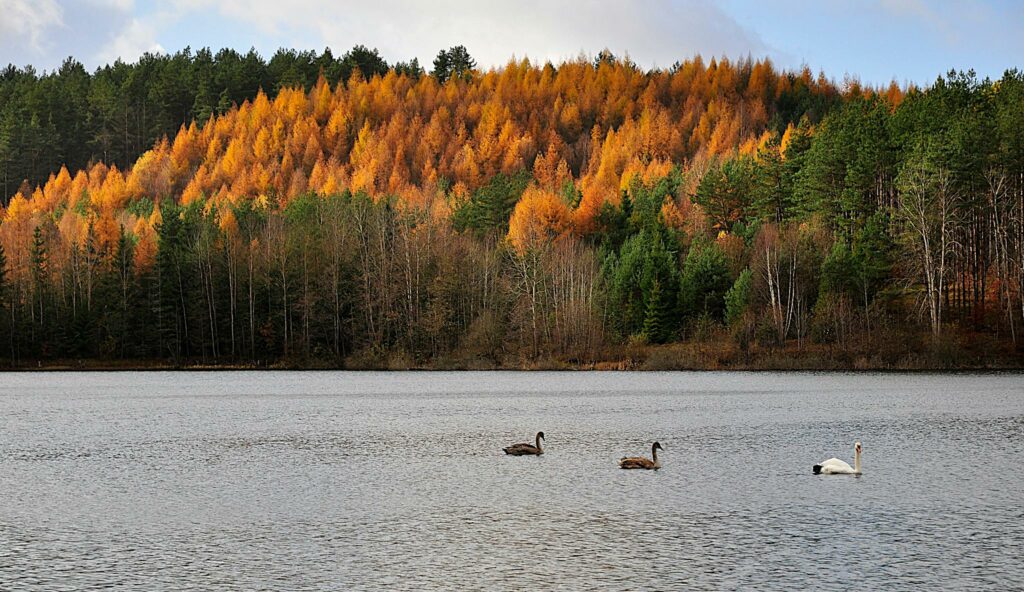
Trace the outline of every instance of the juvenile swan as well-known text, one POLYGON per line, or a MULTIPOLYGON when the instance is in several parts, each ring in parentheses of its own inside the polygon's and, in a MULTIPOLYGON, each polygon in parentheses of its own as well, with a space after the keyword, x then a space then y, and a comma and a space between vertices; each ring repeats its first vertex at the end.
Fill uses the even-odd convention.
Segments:
POLYGON ((855 452, 854 465, 852 468, 848 463, 836 458, 831 458, 819 464, 814 465, 812 468, 814 474, 850 474, 859 475, 862 473, 861 466, 861 455, 862 447, 860 442, 855 442, 855 452))
POLYGON ((621 469, 637 469, 656 470, 661 468, 661 464, 658 458, 657 451, 663 449, 659 443, 655 442, 652 447, 652 459, 648 459, 643 457, 623 457, 619 462, 621 469))
POLYGON ((503 448, 503 450, 506 454, 518 456, 527 455, 543 455, 543 450, 541 446, 541 440, 545 438, 544 433, 542 432, 538 432, 535 439, 536 445, 532 445, 528 443, 520 443, 507 447, 503 448))

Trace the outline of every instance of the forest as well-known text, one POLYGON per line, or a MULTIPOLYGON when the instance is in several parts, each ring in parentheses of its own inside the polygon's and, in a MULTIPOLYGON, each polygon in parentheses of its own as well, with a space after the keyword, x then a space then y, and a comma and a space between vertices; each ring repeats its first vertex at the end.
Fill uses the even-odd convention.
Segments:
POLYGON ((461 45, 440 51, 428 72, 416 60, 389 64, 376 51, 358 45, 343 55, 280 50, 267 61, 255 52, 187 50, 104 66, 91 73, 71 58, 53 72, 7 66, 0 81, 0 365, 19 367, 84 365, 395 368, 901 368, 1022 367, 1024 351, 1024 73, 1011 69, 996 81, 953 70, 928 86, 874 87, 776 67, 767 59, 693 58, 650 71, 608 52, 555 64, 516 60, 484 70, 461 45))

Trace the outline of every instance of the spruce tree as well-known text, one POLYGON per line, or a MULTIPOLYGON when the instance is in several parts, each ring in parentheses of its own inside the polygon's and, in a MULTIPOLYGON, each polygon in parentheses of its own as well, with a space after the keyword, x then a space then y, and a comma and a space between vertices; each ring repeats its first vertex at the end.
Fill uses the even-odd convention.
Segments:
POLYGON ((34 230, 30 255, 33 293, 33 307, 38 306, 36 310, 39 322, 43 323, 44 293, 47 284, 46 280, 48 264, 48 255, 44 239, 42 233, 41 227, 37 226, 34 230))
POLYGON ((670 310, 662 291, 660 281, 655 280, 647 300, 647 305, 641 335, 648 343, 665 343, 671 337, 670 318, 670 310))
POLYGON ((438 54, 434 61, 434 67, 433 74, 440 84, 444 84, 448 80, 452 78, 459 78, 466 79, 476 67, 476 61, 470 55, 467 49, 463 46, 459 45, 446 50, 441 50, 438 54))
POLYGON ((739 321, 747 310, 749 308, 752 294, 752 279, 753 275, 751 270, 747 268, 742 271, 734 284, 725 295, 725 319, 728 325, 732 325, 739 321))
MULTIPOLYGON (((6 255, 2 244, 0 244, 0 336, 7 337, 13 331, 13 327, 8 327, 8 315, 5 309, 7 303, 6 292, 6 275, 7 271, 6 264, 6 255)), ((0 343, 1 348, 7 340, 3 339, 0 343)))
POLYGON ((0 243, 0 308, 1 310, 5 302, 5 295, 6 285, 5 283, 7 270, 6 269, 6 254, 3 245, 0 243))
POLYGON ((693 244, 684 263, 680 283, 680 305, 685 317, 696 318, 705 315, 715 320, 722 320, 725 310, 725 295, 732 285, 725 256, 720 247, 715 243, 698 241, 693 244))

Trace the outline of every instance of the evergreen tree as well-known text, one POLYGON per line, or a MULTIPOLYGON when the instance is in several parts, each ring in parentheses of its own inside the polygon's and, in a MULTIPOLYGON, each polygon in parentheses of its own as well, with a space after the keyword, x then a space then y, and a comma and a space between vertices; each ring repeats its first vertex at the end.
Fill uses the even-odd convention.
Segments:
POLYGON ((641 336, 649 343, 666 343, 672 336, 672 323, 671 304, 662 293, 660 281, 655 279, 647 299, 647 304, 641 332, 641 336))
POLYGON ((175 204, 166 204, 161 207, 162 221, 158 228, 159 244, 156 263, 157 278, 159 295, 159 310, 158 321, 165 353, 176 360, 183 356, 189 355, 189 326, 188 303, 194 293, 191 278, 191 267, 188 260, 187 231, 183 217, 183 209, 175 204))
POLYGON ((36 311, 38 321, 42 323, 44 315, 44 299, 45 291, 48 287, 47 277, 48 273, 48 254, 41 227, 36 226, 33 233, 30 255, 32 286, 36 311))
MULTIPOLYGON (((872 303, 885 288, 905 290, 885 304, 910 310, 910 296, 928 292, 936 331, 944 326, 1016 336, 1021 317, 1024 76, 1012 70, 996 83, 955 72, 922 90, 838 88, 800 73, 772 74, 768 64, 690 61, 671 70, 642 71, 610 54, 557 67, 519 62, 479 77, 465 47, 442 51, 434 70, 439 80, 459 79, 438 93, 435 84, 391 77, 377 51, 358 46, 345 54, 281 50, 267 63, 254 52, 191 50, 102 67, 92 74, 72 59, 52 73, 9 67, 0 71, 0 175, 4 190, 0 236, 12 269, 0 270, 0 331, 18 356, 130 356, 265 360, 287 353, 299 359, 341 359, 366 346, 382 356, 401 348, 417 360, 449 354, 458 343, 487 343, 487 352, 526 353, 521 337, 529 334, 530 352, 565 352, 577 338, 591 350, 605 338, 641 336, 655 343, 677 337, 683 319, 724 319, 749 342, 758 318, 778 339, 807 337, 818 322, 838 344, 854 331, 871 332, 872 303), (322 76, 329 85, 273 100, 280 87, 310 88, 322 76), (504 255, 518 243, 530 247, 529 265, 504 255), (219 113, 219 129, 194 127, 219 113), (239 107, 263 88, 269 96, 239 107), (540 188, 529 187, 531 160, 540 188), (348 89, 350 77, 370 79, 348 89)), ((911 314, 890 314, 885 323, 894 330, 916 331, 911 314)), ((392 68, 415 79, 423 71, 415 60, 392 68)))
POLYGON ((749 309, 751 305, 752 297, 753 273, 749 268, 745 268, 740 274, 733 285, 725 294, 725 319, 728 325, 733 325, 738 322, 749 309))
POLYGON ((445 50, 441 50, 433 62, 434 69, 432 74, 442 85, 452 78, 459 79, 468 79, 471 75, 477 64, 464 46, 460 45, 445 50))
POLYGON ((848 241, 869 216, 891 195, 895 174, 890 136, 889 107, 874 100, 854 99, 840 107, 822 123, 820 131, 815 134, 797 179, 795 197, 806 210, 823 213, 844 240, 848 241))
POLYGON ((602 242, 602 248, 607 252, 618 252, 626 239, 630 234, 630 226, 629 222, 632 214, 632 202, 627 191, 623 191, 621 200, 618 206, 608 202, 604 203, 596 219, 597 233, 602 242))
POLYGON ((217 113, 220 115, 224 114, 232 108, 233 104, 231 97, 227 88, 226 88, 221 91, 217 105, 217 113))
POLYGON ((6 290, 7 286, 6 283, 7 265, 6 254, 3 245, 0 243, 0 308, 2 308, 6 301, 6 290))
POLYGON ((623 191, 622 198, 623 206, 623 212, 628 214, 629 228, 633 233, 643 229, 658 230, 665 230, 660 218, 661 210, 667 196, 671 196, 677 193, 682 182, 682 173, 678 167, 673 167, 667 176, 658 179, 648 185, 635 178, 628 191, 623 191))
POLYGON ((497 174, 487 184, 473 192, 468 200, 459 206, 453 214, 453 224, 456 229, 461 230, 471 229, 481 235, 494 231, 498 234, 504 234, 508 232, 509 219, 516 204, 529 183, 530 176, 524 171, 513 175, 497 174))
POLYGON ((887 221, 884 212, 877 212, 870 216, 854 238, 851 256, 856 271, 855 284, 858 291, 853 301, 860 301, 866 307, 891 276, 893 263, 892 256, 893 242, 887 231, 887 221))
POLYGON ((725 295, 732 285, 728 267, 724 254, 717 244, 701 241, 697 241, 692 245, 684 263, 680 280, 680 304, 684 317, 692 319, 703 316, 722 321, 725 311, 725 295))
POLYGON ((401 75, 405 75, 417 80, 424 75, 424 71, 417 58, 413 58, 411 61, 407 62, 402 61, 395 64, 394 67, 395 72, 401 75))
POLYGON ((746 218, 747 214, 746 210, 751 196, 755 193, 754 181, 755 177, 752 159, 745 157, 739 157, 717 161, 702 178, 696 192, 696 201, 705 208, 712 221, 715 228, 722 230, 728 230, 737 222, 746 218))
POLYGON ((125 357, 129 349, 129 342, 132 336, 130 330, 132 323, 136 291, 134 271, 134 245, 122 227, 108 269, 105 273, 103 282, 108 298, 105 307, 105 326, 111 342, 111 353, 115 353, 120 357, 125 357))
MULTIPOLYGON (((9 343, 14 343, 8 338, 13 338, 13 328, 9 322, 7 288, 7 264, 6 255, 2 244, 0 244, 0 351, 4 351, 9 343)), ((8 351, 13 359, 13 350, 8 351)))
POLYGON ((208 81, 204 79, 199 83, 195 99, 193 103, 192 112, 194 118, 197 124, 201 126, 205 124, 212 116, 214 112, 213 96, 210 90, 208 81))
POLYGON ((376 76, 382 76, 388 72, 389 67, 386 61, 381 57, 376 49, 369 49, 362 45, 356 45, 350 51, 346 53, 342 60, 342 72, 346 77, 345 82, 352 72, 358 70, 364 79, 368 80, 376 76))
POLYGON ((847 245, 842 240, 834 243, 831 250, 822 262, 820 286, 819 290, 823 294, 829 294, 855 296, 857 291, 856 284, 857 269, 853 258, 847 245))
POLYGON ((662 232, 644 229, 626 239, 618 256, 610 256, 606 263, 606 273, 609 279, 609 295, 611 316, 618 324, 621 331, 628 336, 641 333, 649 306, 660 307, 659 303, 651 304, 655 283, 659 286, 658 300, 669 303, 668 313, 658 319, 667 319, 665 325, 670 328, 678 326, 678 315, 673 304, 677 302, 679 280, 676 255, 669 250, 662 232))

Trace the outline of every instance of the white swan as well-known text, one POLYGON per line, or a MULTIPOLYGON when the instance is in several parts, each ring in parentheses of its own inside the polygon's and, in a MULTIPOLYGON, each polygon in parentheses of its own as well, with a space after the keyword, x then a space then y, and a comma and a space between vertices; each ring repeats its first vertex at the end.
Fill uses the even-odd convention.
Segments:
POLYGON ((860 442, 855 442, 855 451, 854 466, 852 467, 846 462, 836 458, 831 458, 819 464, 814 465, 812 468, 814 474, 848 474, 859 475, 862 473, 861 466, 861 455, 862 447, 860 442))

